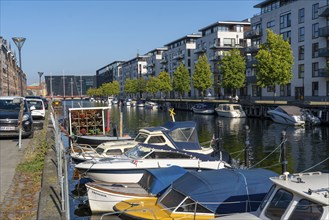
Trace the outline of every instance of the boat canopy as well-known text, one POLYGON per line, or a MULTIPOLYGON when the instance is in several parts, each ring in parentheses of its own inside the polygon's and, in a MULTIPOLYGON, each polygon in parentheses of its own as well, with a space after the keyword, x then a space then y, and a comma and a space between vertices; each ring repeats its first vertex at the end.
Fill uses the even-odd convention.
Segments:
POLYGON ((294 115, 301 115, 301 108, 300 108, 296 106, 279 106, 278 105, 277 110, 281 111, 280 110, 286 113, 291 116, 294 115))
POLYGON ((163 193, 170 185, 173 181, 177 179, 183 175, 188 171, 181 167, 177 166, 170 166, 172 167, 165 168, 151 169, 147 169, 144 173, 143 178, 142 176, 141 180, 137 183, 151 194, 153 195, 157 195, 163 193))
POLYGON ((262 200, 272 185, 272 183, 269 178, 278 175, 272 171, 263 169, 241 170, 243 169, 221 169, 219 170, 215 170, 199 172, 193 171, 185 173, 182 177, 176 180, 172 185, 172 189, 188 197, 195 202, 210 210, 216 214, 227 214, 231 213, 256 211, 262 200))

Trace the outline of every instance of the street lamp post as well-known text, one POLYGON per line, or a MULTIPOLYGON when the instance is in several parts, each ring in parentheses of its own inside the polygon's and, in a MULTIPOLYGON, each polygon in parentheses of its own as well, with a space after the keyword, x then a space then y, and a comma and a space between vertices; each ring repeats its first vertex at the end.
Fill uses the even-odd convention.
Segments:
POLYGON ((25 42, 26 38, 22 37, 13 37, 12 39, 16 46, 17 46, 19 54, 19 58, 20 70, 20 82, 21 92, 21 96, 23 96, 23 86, 22 79, 23 75, 21 59, 21 49, 25 42))
POLYGON ((42 76, 44 73, 42 72, 38 72, 39 78, 39 92, 41 96, 42 92, 42 88, 41 81, 42 76))

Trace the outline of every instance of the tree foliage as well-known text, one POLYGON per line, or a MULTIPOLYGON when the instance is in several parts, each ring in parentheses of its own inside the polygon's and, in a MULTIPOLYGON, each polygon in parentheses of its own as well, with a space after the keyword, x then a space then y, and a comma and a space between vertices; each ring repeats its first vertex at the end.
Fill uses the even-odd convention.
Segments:
POLYGON ((202 98, 203 96, 204 98, 204 91, 209 88, 213 85, 213 75, 210 68, 210 65, 207 58, 205 54, 199 57, 198 61, 195 66, 195 70, 192 78, 193 82, 193 86, 200 92, 202 98))
POLYGON ((223 88, 227 88, 236 90, 237 89, 242 88, 245 84, 245 64, 246 66, 245 58, 243 57, 238 49, 234 49, 227 52, 220 62, 219 68, 220 68, 222 75, 222 79, 221 83, 223 88))
POLYGON ((181 98, 183 97, 184 93, 190 91, 190 78, 188 70, 183 63, 181 63, 174 72, 173 75, 173 86, 174 90, 178 92, 181 98))
POLYGON ((119 82, 117 81, 113 81, 113 82, 101 84, 103 85, 100 87, 101 91, 101 95, 106 96, 118 95, 120 91, 120 89, 119 82))
POLYGON ((163 71, 161 72, 160 72, 158 76, 159 81, 158 88, 159 86, 159 91, 162 92, 166 93, 172 91, 173 89, 169 73, 167 72, 163 71))
POLYGON ((293 56, 291 47, 288 41, 284 41, 282 35, 277 35, 271 30, 267 28, 267 39, 265 43, 260 45, 260 49, 256 56, 257 62, 256 67, 257 71, 256 75, 257 79, 257 86, 263 87, 288 84, 291 80, 293 76, 292 70, 293 64, 293 56))
POLYGON ((147 82, 146 89, 145 87, 146 92, 151 93, 153 95, 159 91, 159 79, 156 77, 151 77, 147 82))
POLYGON ((125 81, 124 90, 126 94, 134 94, 138 92, 137 87, 137 79, 131 80, 133 79, 128 79, 125 81))

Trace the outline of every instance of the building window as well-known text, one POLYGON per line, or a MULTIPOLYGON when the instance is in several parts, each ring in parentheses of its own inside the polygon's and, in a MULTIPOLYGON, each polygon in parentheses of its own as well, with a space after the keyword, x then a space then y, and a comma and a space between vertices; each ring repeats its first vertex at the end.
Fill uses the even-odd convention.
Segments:
POLYGON ((282 15, 280 17, 280 27, 281 29, 286 28, 291 26, 291 13, 286 14, 282 15))
POLYGON ((318 77, 319 75, 319 63, 317 62, 313 63, 312 64, 312 76, 314 77, 318 77))
POLYGON ((312 46, 312 58, 317 58, 318 57, 319 47, 319 43, 313 43, 312 46))
POLYGON ((300 46, 299 45, 298 54, 298 60, 304 60, 304 45, 300 46))
POLYGON ((275 26, 275 22, 276 21, 272 20, 268 22, 267 23, 267 28, 270 28, 275 26))
POLYGON ((312 95, 314 96, 318 96, 319 95, 318 93, 319 87, 318 89, 319 85, 318 87, 318 82, 312 82, 312 95))
POLYGON ((304 73, 305 69, 304 71, 305 67, 304 69, 304 64, 299 64, 298 67, 298 78, 304 78, 304 73))
POLYGON ((287 40, 291 45, 291 31, 287 31, 280 34, 284 35, 283 36, 283 38, 286 42, 287 40))
POLYGON ((319 4, 318 3, 313 5, 312 6, 312 19, 317 19, 319 16, 319 4))
POLYGON ((305 28, 304 27, 300 27, 298 30, 298 41, 300 42, 304 41, 305 33, 305 28))
POLYGON ((260 97, 261 95, 261 88, 256 85, 252 85, 252 96, 255 97, 260 97))
POLYGON ((305 9, 303 8, 301 9, 299 9, 298 22, 300 23, 304 23, 305 17, 305 9))
POLYGON ((312 36, 313 40, 314 38, 318 38, 319 36, 319 24, 317 23, 313 24, 312 25, 312 36))
POLYGON ((280 96, 291 96, 291 85, 290 83, 286 85, 280 85, 280 96))
POLYGON ((267 86, 267 92, 275 92, 275 86, 267 86))

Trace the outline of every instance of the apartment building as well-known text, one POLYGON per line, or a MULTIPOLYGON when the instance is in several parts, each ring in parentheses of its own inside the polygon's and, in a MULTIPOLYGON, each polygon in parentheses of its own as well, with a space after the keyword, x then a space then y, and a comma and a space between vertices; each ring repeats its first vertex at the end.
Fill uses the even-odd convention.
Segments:
POLYGON ((18 61, 15 53, 10 46, 9 42, 0 36, 0 96, 14 95, 18 95, 18 96, 26 94, 26 75, 20 68, 17 63, 18 61))
POLYGON ((163 53, 169 49, 165 47, 160 47, 162 48, 157 48, 153 50, 152 50, 145 54, 147 56, 146 60, 147 66, 147 75, 149 79, 152 76, 157 77, 161 71, 162 69, 162 64, 161 64, 163 57, 163 53))
MULTIPOLYGON (((231 95, 232 91, 228 90, 224 90, 220 85, 221 79, 221 75, 219 69, 219 62, 223 56, 226 52, 235 48, 242 50, 246 47, 250 45, 250 39, 244 39, 244 32, 249 31, 251 24, 247 19, 243 21, 219 21, 200 29, 199 31, 202 35, 202 37, 196 39, 196 48, 193 55, 193 61, 192 72, 194 72, 194 67, 197 62, 200 55, 206 54, 209 64, 210 62, 211 69, 213 76, 214 85, 205 93, 218 98, 227 95, 231 95)), ((241 89, 240 95, 246 95, 246 89, 241 89)), ((195 91, 193 93, 198 97, 198 92, 193 89, 195 91)))
POLYGON ((124 89, 124 84, 127 78, 128 79, 137 79, 142 78, 147 79, 147 75, 148 71, 147 66, 147 60, 149 56, 145 55, 141 55, 137 54, 138 55, 134 58, 130 60, 123 63, 122 64, 121 70, 122 72, 120 73, 121 77, 120 88, 121 91, 120 96, 125 96, 124 89))
POLYGON ((97 70, 96 71, 96 87, 99 88, 102 84, 111 82, 116 81, 120 81, 119 78, 119 73, 121 70, 121 66, 124 61, 115 61, 97 70))
POLYGON ((283 38, 290 42, 293 52, 294 60, 293 73, 293 77, 290 84, 286 85, 277 85, 275 89, 280 98, 286 100, 292 100, 296 99, 303 100, 324 100, 328 99, 329 93, 329 76, 327 64, 329 60, 329 11, 328 0, 265 0, 253 7, 260 9, 260 13, 251 18, 251 30, 245 33, 245 38, 251 39, 251 46, 247 48, 249 55, 246 72, 248 88, 248 94, 255 98, 266 97, 273 97, 274 92, 273 88, 260 88, 256 86, 255 68, 252 66, 257 62, 255 56, 259 48, 259 44, 266 42, 266 29, 269 28, 277 34, 282 34, 283 38))
MULTIPOLYGON (((188 70, 190 74, 192 81, 193 56, 194 51, 196 48, 196 40, 201 37, 201 34, 190 34, 176 40, 164 45, 164 46, 168 48, 168 50, 163 52, 163 58, 161 62, 162 66, 161 71, 165 71, 168 72, 172 79, 173 75, 173 74, 176 69, 180 64, 181 63, 183 63, 188 70)), ((185 95, 188 97, 192 97, 196 95, 195 94, 194 90, 190 90, 192 91, 185 95)), ((174 93, 170 94, 171 98, 174 98, 174 93)), ((193 86, 191 81, 191 88, 193 86)))

